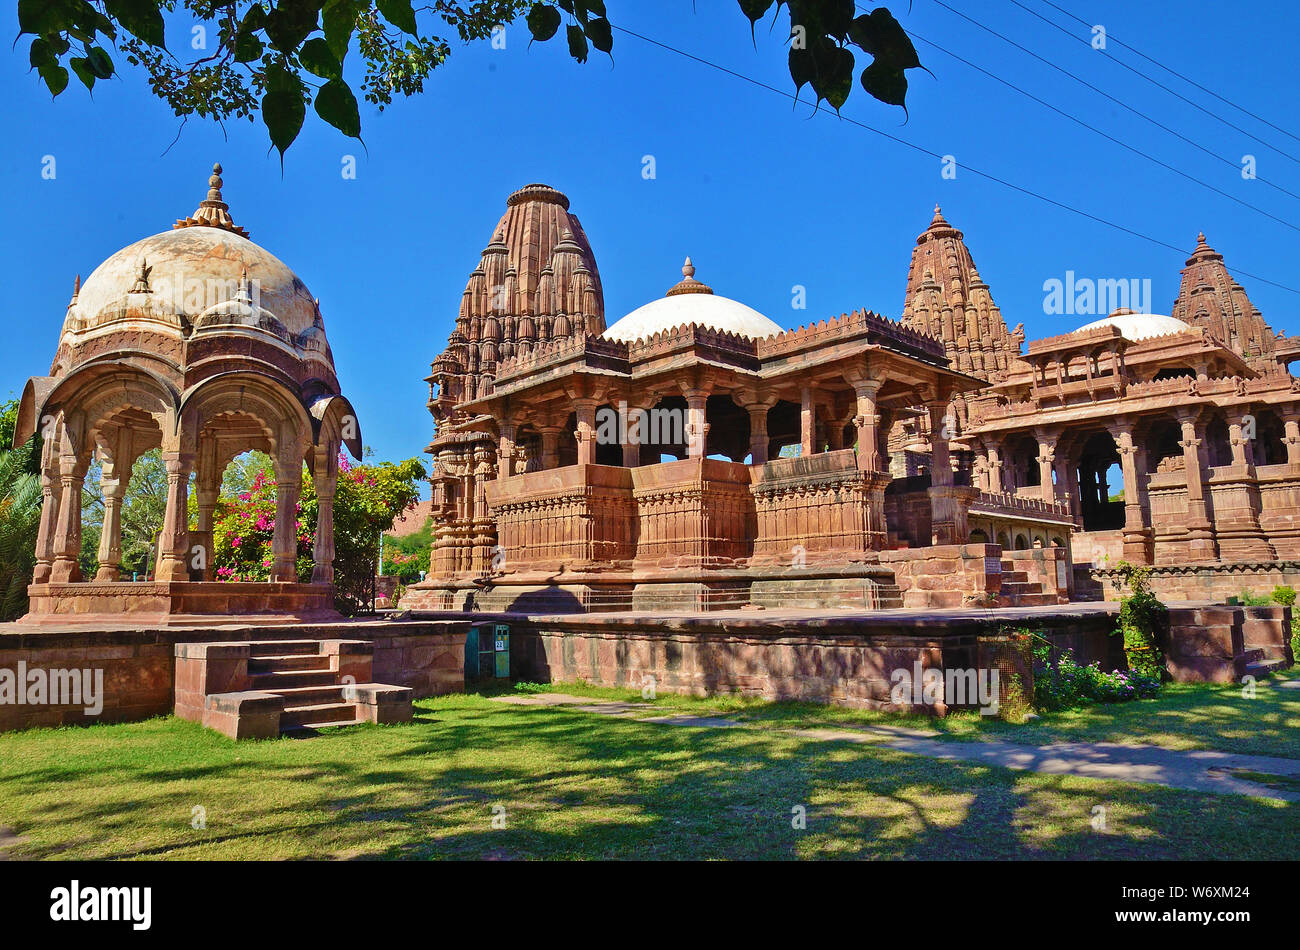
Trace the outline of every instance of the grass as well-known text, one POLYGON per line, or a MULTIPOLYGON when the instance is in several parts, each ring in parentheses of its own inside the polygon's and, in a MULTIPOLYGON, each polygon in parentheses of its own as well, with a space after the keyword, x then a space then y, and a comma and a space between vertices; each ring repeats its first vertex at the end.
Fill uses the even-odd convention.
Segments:
MULTIPOLYGON (((1292 857, 1300 846, 1300 806, 1261 798, 1210 795, 1128 783, 1030 773, 915 756, 879 747, 807 740, 770 726, 871 720, 874 714, 792 704, 660 696, 656 704, 668 710, 741 715, 754 727, 715 730, 672 727, 552 708, 514 707, 472 694, 419 701, 411 725, 352 727, 310 739, 236 743, 190 723, 167 717, 134 724, 0 734, 0 851, 19 858, 326 859, 383 858, 874 858, 883 859, 1044 858, 1263 859, 1292 857), (807 811, 806 830, 791 826, 797 807, 807 811), (1105 809, 1106 829, 1093 830, 1097 805, 1105 809), (207 826, 191 827, 199 807, 207 826)), ((1190 699, 1171 693, 1169 719, 1161 720, 1164 702, 1136 705, 1171 742, 1192 742, 1191 719, 1213 724, 1200 738, 1218 743, 1247 728, 1226 693, 1201 687, 1201 714, 1190 699)), ((1074 739, 1139 733, 1136 714, 1113 706, 1099 713, 1059 714, 1018 730, 995 723, 937 723, 958 736, 1054 734, 1074 739)), ((1252 715, 1295 715, 1293 704, 1275 697, 1252 701, 1252 715)), ((565 686, 567 692, 640 698, 638 693, 565 686)))
MULTIPOLYGON (((698 715, 725 715, 748 722, 794 727, 834 724, 887 724, 939 730, 948 738, 974 741, 988 737, 1034 745, 1056 742, 1107 742, 1156 745, 1177 750, 1203 749, 1300 759, 1300 688, 1286 688, 1281 684, 1300 682, 1300 667, 1257 681, 1254 698, 1245 698, 1241 685, 1165 684, 1158 699, 1092 706, 1046 714, 1021 726, 973 713, 960 713, 938 720, 922 716, 908 716, 813 703, 770 702, 742 697, 688 697, 660 694, 655 704, 698 715)), ((564 683, 546 689, 599 698, 642 701, 639 691, 564 683)))

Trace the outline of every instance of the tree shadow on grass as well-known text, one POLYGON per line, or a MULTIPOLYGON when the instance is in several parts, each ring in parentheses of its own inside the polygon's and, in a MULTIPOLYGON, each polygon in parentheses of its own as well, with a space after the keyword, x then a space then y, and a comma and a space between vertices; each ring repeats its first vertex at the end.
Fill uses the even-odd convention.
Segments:
POLYGON ((219 743, 189 728, 124 731, 104 754, 57 765, 0 765, 0 803, 30 800, 26 808, 0 810, 0 822, 29 838, 16 857, 93 856, 111 858, 297 854, 307 841, 320 858, 452 858, 787 859, 805 857, 912 859, 1282 856, 1297 845, 1297 808, 1234 796, 1201 795, 1066 776, 1034 775, 978 764, 943 761, 865 745, 805 739, 758 729, 705 729, 669 726, 551 708, 492 707, 468 698, 422 705, 421 720, 409 725, 352 730, 303 742, 219 743), (1100 834, 1090 827, 1091 809, 1099 802, 1111 808, 1113 830, 1100 834), (189 829, 189 809, 197 802, 208 809, 208 830, 189 829), (798 807, 806 813, 806 828, 795 827, 798 807), (1230 850, 1215 842, 1237 840, 1230 850))

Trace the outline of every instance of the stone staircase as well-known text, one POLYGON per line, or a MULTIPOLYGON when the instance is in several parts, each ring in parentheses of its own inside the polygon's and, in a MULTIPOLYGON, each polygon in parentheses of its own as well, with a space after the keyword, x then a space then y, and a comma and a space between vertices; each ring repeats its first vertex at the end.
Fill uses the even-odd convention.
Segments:
POLYGON ((176 644, 175 712, 178 717, 196 721, 236 739, 315 734, 321 730, 367 722, 382 723, 409 722, 412 718, 412 689, 371 682, 373 645, 367 641, 339 640, 283 640, 176 644))
POLYGON ((1290 644, 1290 609, 1275 605, 1264 606, 1188 605, 1170 607, 1168 642, 1166 646, 1166 663, 1174 678, 1183 682, 1240 682, 1245 675, 1259 678, 1292 665, 1294 661, 1290 644))
POLYGON ((1057 605, 1060 600, 1055 592, 1044 591, 1042 583, 1030 581, 1027 572, 1014 569, 1014 562, 1005 558, 1001 563, 1002 568, 1001 581, 1001 590, 998 600, 999 606, 1024 606, 1057 605))

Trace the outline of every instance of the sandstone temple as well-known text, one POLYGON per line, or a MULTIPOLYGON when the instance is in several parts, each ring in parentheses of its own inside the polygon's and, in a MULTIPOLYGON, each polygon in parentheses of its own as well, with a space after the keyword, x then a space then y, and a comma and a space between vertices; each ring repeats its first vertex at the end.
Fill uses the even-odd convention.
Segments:
POLYGON ((690 260, 664 295, 609 323, 594 251, 563 193, 536 183, 513 193, 465 289, 448 345, 431 366, 434 547, 429 578, 410 593, 408 604, 445 609, 592 611, 796 606, 873 608, 1055 603, 1104 595, 1119 561, 1155 567, 1158 586, 1171 593, 1237 593, 1251 581, 1280 583, 1300 577, 1300 382, 1286 370, 1300 343, 1273 331, 1202 235, 1183 269, 1180 291, 1168 316, 1119 310, 1062 335, 1026 342, 1022 326, 1009 329, 963 238, 938 210, 914 246, 899 320, 860 310, 791 330, 700 281, 690 260))
MULTIPOLYGON (((57 664, 104 671, 103 721, 132 721, 173 712, 240 738, 412 719, 413 701, 492 676, 809 700, 940 714, 972 703, 958 692, 899 698, 891 686, 899 670, 1003 670, 1032 692, 1033 662, 1010 631, 1023 626, 1084 662, 1124 667, 1124 643, 1113 634, 1121 562, 1147 565, 1170 614, 1162 651, 1174 679, 1231 682, 1291 665, 1290 607, 1229 604, 1229 596, 1300 583, 1300 381, 1287 371, 1300 341, 1273 331, 1202 235, 1189 256, 1169 316, 1120 309, 1067 333, 1033 342, 1007 324, 960 233, 938 212, 915 242, 898 320, 863 309, 791 329, 714 289, 720 278, 686 259, 679 275, 664 273, 664 295, 611 321, 593 247, 564 194, 538 183, 514 192, 464 290, 449 340, 429 373, 434 544, 427 578, 404 593, 400 612, 343 619, 335 609, 333 499, 342 449, 361 456, 360 432, 326 339, 321 305, 296 274, 234 222, 216 165, 204 200, 171 228, 129 244, 97 266, 50 325, 51 368, 25 385, 16 426, 17 446, 40 432, 42 501, 28 616, 0 627, 0 672, 57 664), (269 582, 233 582, 213 577, 213 524, 224 468, 251 448, 274 459, 276 513, 269 582), (134 461, 158 449, 166 466, 166 512, 150 578, 123 577, 122 508, 134 461), (105 507, 95 577, 81 577, 83 485, 97 471, 105 507), (298 563, 297 515, 305 466, 321 505, 310 559, 298 563)), ((0 703, 0 730, 86 722, 75 705, 0 703)))

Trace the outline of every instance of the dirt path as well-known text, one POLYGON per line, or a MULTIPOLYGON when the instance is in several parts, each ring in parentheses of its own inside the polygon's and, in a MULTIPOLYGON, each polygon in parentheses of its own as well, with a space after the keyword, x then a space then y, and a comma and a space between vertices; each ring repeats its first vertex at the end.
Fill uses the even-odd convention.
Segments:
MULTIPOLYGON (((804 728, 759 727, 810 740, 875 744, 917 755, 1039 772, 1160 785, 1179 789, 1220 794, 1242 794, 1285 801, 1300 801, 1300 760, 1202 750, 1172 750, 1157 746, 1110 743, 1068 742, 1039 746, 992 740, 962 742, 941 740, 936 731, 884 725, 804 728)), ((521 706, 566 707, 576 711, 668 725, 701 728, 738 728, 747 724, 723 717, 703 717, 686 714, 646 716, 658 708, 650 704, 599 700, 560 693, 497 697, 494 701, 521 706)))

